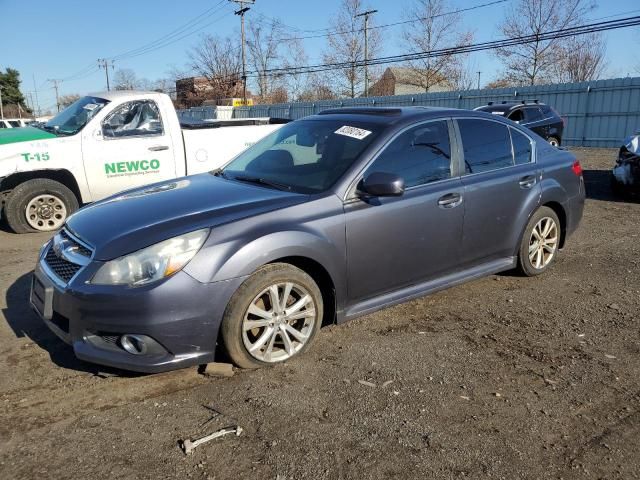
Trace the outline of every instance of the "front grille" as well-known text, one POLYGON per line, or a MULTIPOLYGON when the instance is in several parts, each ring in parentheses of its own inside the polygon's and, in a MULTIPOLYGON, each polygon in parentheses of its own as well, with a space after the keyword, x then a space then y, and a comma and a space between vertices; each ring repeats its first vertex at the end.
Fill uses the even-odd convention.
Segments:
POLYGON ((77 241, 68 234, 65 230, 62 230, 58 233, 61 237, 73 243, 77 249, 76 250, 77 253, 83 256, 90 258, 92 254, 92 251, 77 241))
POLYGON ((75 264, 57 256, 52 247, 50 247, 45 257, 45 261, 47 265, 53 272, 57 276, 66 283, 83 267, 83 266, 75 264))
POLYGON ((49 269, 60 279, 67 284, 89 261, 92 255, 92 251, 77 240, 65 230, 63 228, 54 238, 53 242, 49 247, 44 258, 44 262, 49 269), (65 249, 66 255, 59 255, 55 250, 59 248, 65 249))

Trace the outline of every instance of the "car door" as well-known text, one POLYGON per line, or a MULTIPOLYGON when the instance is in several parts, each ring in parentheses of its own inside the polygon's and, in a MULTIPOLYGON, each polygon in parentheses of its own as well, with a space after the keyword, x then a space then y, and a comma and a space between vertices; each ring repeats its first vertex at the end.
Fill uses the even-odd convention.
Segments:
POLYGON ((538 203, 540 195, 540 171, 535 161, 534 142, 522 132, 497 121, 475 118, 456 120, 457 128, 462 146, 462 153, 465 171, 461 179, 464 186, 464 220, 461 261, 466 266, 472 266, 489 261, 513 256, 523 224, 538 203))
POLYGON ((122 190, 172 178, 176 176, 176 169, 170 134, 164 126, 157 104, 151 100, 135 100, 120 105, 105 117, 99 131, 88 131, 83 134, 82 147, 85 170, 91 195, 94 201, 122 190))
POLYGON ((374 172, 382 172, 396 174, 405 180, 405 193, 397 197, 363 198, 354 193, 345 202, 347 252, 348 295, 352 302, 365 299, 440 275, 455 268, 462 234, 463 212, 462 184, 459 176, 457 151, 451 147, 450 134, 453 124, 446 120, 438 120, 413 126, 398 134, 381 152, 365 170, 360 179, 374 172))

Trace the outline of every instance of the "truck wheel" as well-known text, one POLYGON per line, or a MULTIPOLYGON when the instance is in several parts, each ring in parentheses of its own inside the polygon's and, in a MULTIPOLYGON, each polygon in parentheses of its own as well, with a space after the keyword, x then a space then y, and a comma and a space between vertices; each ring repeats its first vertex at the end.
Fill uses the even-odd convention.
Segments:
POLYGON ((47 179, 32 179, 21 184, 13 189, 6 201, 4 209, 9 227, 16 233, 25 233, 37 231, 53 231, 62 227, 67 217, 77 210, 79 206, 77 199, 71 190, 59 182, 47 179))
POLYGON ((301 354, 309 347, 320 328, 323 316, 323 301, 321 293, 317 285, 311 277, 303 271, 289 264, 275 263, 261 267, 242 284, 230 300, 224 315, 221 330, 225 348, 231 359, 237 366, 250 369, 274 364, 286 361, 301 354))
POLYGON ((549 144, 555 147, 559 147, 561 144, 560 139, 554 136, 550 136, 547 140, 549 144))

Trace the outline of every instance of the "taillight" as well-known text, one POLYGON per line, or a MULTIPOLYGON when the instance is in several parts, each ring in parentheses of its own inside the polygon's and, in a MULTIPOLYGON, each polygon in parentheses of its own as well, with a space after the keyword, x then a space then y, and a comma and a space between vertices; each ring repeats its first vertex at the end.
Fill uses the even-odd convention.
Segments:
POLYGON ((576 176, 582 176, 583 172, 583 170, 579 161, 580 160, 575 160, 571 168, 572 168, 572 170, 576 176))

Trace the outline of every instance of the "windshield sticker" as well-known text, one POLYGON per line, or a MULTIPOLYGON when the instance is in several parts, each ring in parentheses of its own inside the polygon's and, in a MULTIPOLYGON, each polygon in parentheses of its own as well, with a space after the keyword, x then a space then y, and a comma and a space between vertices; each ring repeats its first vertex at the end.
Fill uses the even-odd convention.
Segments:
POLYGON ((355 127, 349 126, 343 126, 334 132, 336 134, 342 135, 361 140, 365 138, 373 132, 355 127))
POLYGON ((92 111, 98 107, 100 105, 93 103, 89 103, 85 105, 84 104, 83 109, 87 110, 92 111))
POLYGON ((500 111, 492 111, 491 113, 495 115, 504 115, 504 112, 500 111))

